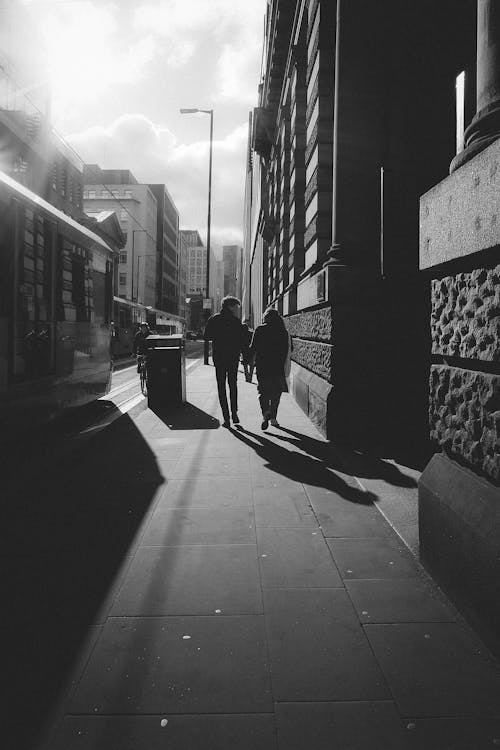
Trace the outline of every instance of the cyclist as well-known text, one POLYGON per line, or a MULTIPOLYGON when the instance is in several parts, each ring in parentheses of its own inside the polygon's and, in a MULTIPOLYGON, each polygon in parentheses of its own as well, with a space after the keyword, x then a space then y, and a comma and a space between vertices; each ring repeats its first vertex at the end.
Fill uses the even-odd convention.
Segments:
POLYGON ((132 350, 134 355, 137 357, 137 372, 140 372, 141 366, 146 349, 146 338, 152 333, 147 322, 140 322, 138 330, 134 338, 132 350))

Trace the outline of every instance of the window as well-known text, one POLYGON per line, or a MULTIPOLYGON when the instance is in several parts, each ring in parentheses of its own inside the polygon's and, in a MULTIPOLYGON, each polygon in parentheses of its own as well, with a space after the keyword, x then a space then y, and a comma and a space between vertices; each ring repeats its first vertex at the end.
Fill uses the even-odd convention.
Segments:
POLYGON ((318 120, 319 112, 319 100, 317 100, 315 105, 309 122, 307 128, 307 142, 309 142, 315 127, 318 120))
POLYGON ((58 167, 57 162, 54 162, 52 169, 52 188, 57 191, 57 183, 58 167))
POLYGON ((310 61, 313 49, 315 45, 316 39, 318 32, 320 20, 320 8, 319 5, 316 14, 308 45, 307 59, 310 61))
POLYGON ((308 184, 318 165, 319 151, 317 145, 312 154, 307 167, 306 172, 306 185, 308 184))
POLYGON ((120 220, 123 221, 127 221, 128 217, 128 213, 125 209, 121 209, 120 212, 120 220))
POLYGON ((95 199, 96 197, 96 191, 94 190, 89 190, 88 193, 88 198, 91 199, 95 199))
POLYGON ((127 262, 127 253, 125 252, 121 252, 119 258, 120 265, 121 264, 126 264, 127 262))
POLYGON ((125 273, 120 273, 119 276, 119 282, 120 286, 122 286, 126 285, 127 281, 127 274, 125 273))
POLYGON ((67 188, 67 178, 68 178, 66 170, 62 167, 61 174, 60 194, 64 197, 66 196, 67 188))
POLYGON ((318 74, 319 68, 320 56, 321 55, 317 54, 313 69, 312 68, 311 74, 307 88, 307 101, 310 102, 311 98, 312 92, 314 88, 318 74))
POLYGON ((316 193, 309 204, 306 210, 305 221, 306 227, 308 226, 318 211, 318 194, 316 193))

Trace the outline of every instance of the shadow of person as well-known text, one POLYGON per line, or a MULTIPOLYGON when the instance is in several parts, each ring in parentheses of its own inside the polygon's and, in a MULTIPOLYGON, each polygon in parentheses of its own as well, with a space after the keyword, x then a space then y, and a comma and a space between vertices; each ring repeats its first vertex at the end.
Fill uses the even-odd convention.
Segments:
POLYGON ((403 472, 395 465, 379 458, 344 447, 325 442, 281 426, 280 429, 288 435, 272 433, 274 437, 297 446, 301 450, 321 460, 330 468, 354 476, 369 478, 381 479, 395 486, 413 488, 417 486, 417 482, 413 477, 403 472))
POLYGON ((240 426, 236 430, 232 430, 233 435, 252 449, 266 462, 265 466, 271 471, 294 481, 317 487, 334 492, 349 502, 366 505, 372 505, 377 499, 373 493, 366 492, 349 484, 322 461, 309 455, 289 450, 275 443, 264 435, 252 432, 240 426))
POLYGON ((172 430, 196 430, 217 429, 221 426, 218 419, 200 409, 189 402, 184 403, 170 406, 162 404, 148 404, 149 408, 172 430))

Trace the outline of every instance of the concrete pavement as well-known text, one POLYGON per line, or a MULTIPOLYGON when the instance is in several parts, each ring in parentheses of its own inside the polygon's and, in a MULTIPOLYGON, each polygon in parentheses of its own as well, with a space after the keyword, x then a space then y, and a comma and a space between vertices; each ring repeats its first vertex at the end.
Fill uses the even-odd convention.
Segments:
POLYGON ((82 499, 99 489, 101 514, 95 518, 95 538, 88 539, 89 560, 97 544, 99 559, 113 555, 113 565, 89 565, 88 575, 104 581, 95 598, 95 610, 46 746, 47 750, 322 750, 328 748, 343 750, 480 750, 500 745, 500 670, 479 640, 433 584, 402 539, 415 548, 414 511, 415 475, 400 468, 328 445, 288 394, 283 397, 278 416, 282 429, 260 430, 256 386, 239 379, 241 429, 221 429, 213 368, 201 366, 189 373, 187 408, 164 417, 147 410, 118 419, 102 437, 99 455, 89 456, 95 482, 79 488, 82 499), (100 524, 106 527, 99 552, 100 524))

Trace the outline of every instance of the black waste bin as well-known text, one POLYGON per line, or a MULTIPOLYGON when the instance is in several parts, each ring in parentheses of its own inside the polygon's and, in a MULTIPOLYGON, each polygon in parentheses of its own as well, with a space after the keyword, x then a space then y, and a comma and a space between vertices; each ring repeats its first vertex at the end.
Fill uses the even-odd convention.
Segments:
POLYGON ((151 408, 171 406, 185 402, 186 396, 185 349, 185 342, 182 335, 163 336, 159 335, 149 335, 145 341, 146 349, 148 404, 151 408))

